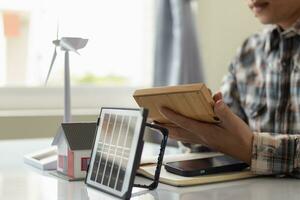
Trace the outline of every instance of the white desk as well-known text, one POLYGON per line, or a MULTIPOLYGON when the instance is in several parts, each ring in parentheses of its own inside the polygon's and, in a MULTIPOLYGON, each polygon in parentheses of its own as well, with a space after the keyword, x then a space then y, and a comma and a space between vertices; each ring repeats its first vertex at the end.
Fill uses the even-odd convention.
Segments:
MULTIPOLYGON (((49 146, 51 140, 47 139, 39 139, 35 140, 24 140, 0 141, 0 148, 1 155, 0 166, 0 199, 3 200, 57 200, 82 200, 103 199, 103 194, 97 191, 88 189, 83 182, 69 182, 50 176, 23 163, 23 155, 49 146)), ((177 200, 181 199, 188 200, 192 199, 205 200, 232 200, 236 199, 257 200, 281 200, 300 199, 300 180, 283 178, 255 178, 245 180, 199 186, 181 188, 160 184, 157 190, 133 197, 136 199, 146 199, 177 200)), ((148 182, 148 180, 137 176, 137 181, 142 182, 148 182)))

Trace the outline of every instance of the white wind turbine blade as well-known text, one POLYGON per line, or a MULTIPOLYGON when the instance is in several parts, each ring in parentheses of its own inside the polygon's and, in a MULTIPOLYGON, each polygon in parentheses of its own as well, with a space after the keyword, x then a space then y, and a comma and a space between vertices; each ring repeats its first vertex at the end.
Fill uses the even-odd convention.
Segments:
POLYGON ((57 20, 57 27, 56 36, 56 40, 58 40, 59 32, 59 22, 57 20))
POLYGON ((55 45, 54 53, 52 58, 51 63, 47 76, 45 83, 46 86, 47 83, 52 70, 54 62, 56 58, 57 54, 56 50, 56 46, 55 45))

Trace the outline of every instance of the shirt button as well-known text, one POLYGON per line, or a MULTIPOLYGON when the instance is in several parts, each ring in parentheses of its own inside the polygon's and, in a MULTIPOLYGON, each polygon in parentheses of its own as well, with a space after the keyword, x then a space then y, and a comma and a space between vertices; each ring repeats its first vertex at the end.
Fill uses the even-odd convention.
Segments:
POLYGON ((281 63, 283 67, 286 67, 287 65, 288 64, 284 61, 281 63))
POLYGON ((288 61, 285 60, 281 62, 281 63, 284 68, 288 66, 288 61))

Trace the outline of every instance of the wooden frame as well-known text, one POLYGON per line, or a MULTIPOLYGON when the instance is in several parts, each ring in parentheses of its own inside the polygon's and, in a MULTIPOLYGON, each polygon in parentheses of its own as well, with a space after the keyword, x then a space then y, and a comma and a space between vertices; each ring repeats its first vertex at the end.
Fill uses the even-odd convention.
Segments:
POLYGON ((159 109, 161 107, 167 107, 187 117, 200 121, 214 123, 218 123, 219 121, 213 110, 214 101, 212 97, 209 89, 202 83, 198 83, 196 84, 190 84, 174 86, 160 87, 145 89, 136 90, 133 95, 134 98, 140 107, 148 108, 149 112, 149 118, 154 121, 161 123, 172 123, 166 119, 160 114, 159 109))

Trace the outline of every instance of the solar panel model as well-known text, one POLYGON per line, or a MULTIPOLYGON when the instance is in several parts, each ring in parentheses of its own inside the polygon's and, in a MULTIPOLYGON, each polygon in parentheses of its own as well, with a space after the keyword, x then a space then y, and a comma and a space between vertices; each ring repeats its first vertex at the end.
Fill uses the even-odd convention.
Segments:
POLYGON ((91 160, 86 179, 86 184, 97 189, 118 197, 124 199, 130 199, 133 185, 134 186, 152 189, 157 187, 160 170, 162 164, 162 160, 167 139, 167 130, 155 125, 146 123, 148 111, 144 109, 102 108, 97 123, 97 130, 91 156, 91 160), (158 161, 157 171, 155 181, 150 185, 135 185, 134 182, 136 171, 139 165, 144 142, 143 141, 145 126, 149 126, 151 128, 159 129, 164 136, 158 161))

